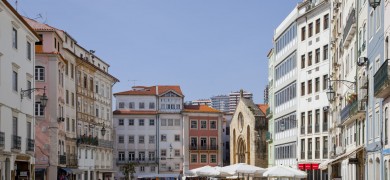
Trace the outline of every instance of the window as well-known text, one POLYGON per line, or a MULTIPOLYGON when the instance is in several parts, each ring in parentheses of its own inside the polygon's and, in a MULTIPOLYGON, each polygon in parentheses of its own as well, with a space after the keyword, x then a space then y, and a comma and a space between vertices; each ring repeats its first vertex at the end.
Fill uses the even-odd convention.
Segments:
POLYGON ((155 172, 155 166, 151 166, 150 169, 151 172, 155 172))
POLYGON ((308 80, 308 94, 311 94, 312 92, 312 80, 308 80))
POLYGON ((155 124, 155 120, 153 119, 149 119, 149 126, 154 126, 155 124))
POLYGON ((130 144, 134 144, 135 140, 134 136, 133 135, 129 135, 128 143, 130 144))
POLYGON ((153 152, 149 152, 148 155, 149 160, 155 160, 155 153, 153 152))
POLYGON ((144 109, 145 107, 145 106, 144 102, 139 102, 139 109, 144 109))
POLYGON ((69 104, 69 91, 67 89, 65 92, 66 98, 65 96, 66 100, 66 104, 69 104))
POLYGON ((15 71, 13 71, 12 78, 12 88, 14 91, 18 91, 18 73, 15 71))
POLYGON ((144 136, 139 136, 139 144, 144 144, 145 140, 144 142, 144 136))
POLYGON ((174 141, 176 141, 180 142, 180 135, 174 135, 174 141))
POLYGON ((305 63, 306 63, 305 59, 305 55, 302 55, 301 58, 301 69, 304 69, 305 67, 305 63))
POLYGON ((207 121, 201 120, 201 122, 200 120, 201 124, 200 128, 203 129, 207 129, 207 121))
POLYGON ((320 122, 320 111, 321 110, 317 109, 315 111, 315 131, 316 133, 319 132, 320 122))
POLYGON ((125 153, 123 152, 118 152, 118 160, 120 161, 124 161, 125 159, 125 153))
POLYGON ((320 157, 320 152, 319 154, 320 150, 320 139, 321 138, 317 137, 315 139, 316 143, 315 141, 315 159, 319 159, 320 157))
POLYGON ((166 126, 167 124, 166 119, 161 119, 161 126, 166 126))
POLYGON ((134 109, 135 104, 133 103, 135 102, 129 102, 129 109, 134 109))
MULTIPOLYGON (((32 84, 30 80, 27 80, 27 84, 26 85, 27 89, 32 89, 32 84)), ((27 96, 30 100, 32 98, 32 94, 31 96, 32 93, 28 93, 28 96, 27 96)))
POLYGON ((306 27, 302 27, 301 30, 301 41, 304 41, 305 39, 306 31, 306 27))
POLYGON ((145 166, 140 166, 140 172, 145 172, 145 166))
POLYGON ((154 102, 150 102, 149 105, 149 109, 154 109, 155 107, 155 103, 154 102))
POLYGON ((129 161, 134 161, 135 159, 135 152, 130 152, 128 153, 129 161))
POLYGON ((74 66, 71 62, 71 68, 70 66, 71 70, 70 68, 71 72, 71 77, 73 80, 74 76, 74 66))
POLYGON ((312 64, 312 52, 309 52, 308 55, 308 66, 311 66, 312 64))
POLYGON ((173 119, 168 119, 168 126, 173 126, 173 119))
POLYGON ((124 137, 125 136, 122 135, 118 136, 118 143, 119 143, 123 144, 124 142, 124 137))
POLYGON ((376 13, 375 17, 376 15, 376 29, 378 30, 380 28, 381 24, 381 11, 380 13, 381 9, 382 8, 377 8, 379 9, 375 9, 376 13))
POLYGON ((328 130, 328 109, 327 111, 324 107, 323 109, 323 125, 322 123, 323 128, 323 132, 329 131, 328 130))
POLYGON ((175 119, 174 122, 175 127, 176 126, 180 126, 181 122, 180 124, 180 119, 175 119))
POLYGON ((154 135, 150 135, 149 138, 149 144, 154 144, 155 142, 155 136, 154 135))
POLYGON ((316 22, 316 33, 317 35, 320 31, 320 25, 321 23, 320 19, 317 19, 316 22))
POLYGON ((118 121, 118 125, 121 126, 125 125, 124 124, 124 119, 119 119, 118 121))
POLYGON ((161 140, 162 142, 166 142, 167 138, 167 135, 165 134, 161 134, 161 140))
POLYGON ((320 48, 319 48, 315 50, 315 63, 319 63, 320 61, 320 48))
POLYGON ((207 163, 207 155, 205 154, 201 154, 201 163, 207 163))
POLYGON ((210 121, 210 129, 217 129, 217 121, 210 121))
POLYGON ((17 31, 14 27, 12 30, 12 47, 16 49, 17 49, 17 42, 18 40, 17 37, 18 39, 17 35, 17 31))
POLYGON ((308 133, 311 134, 312 132, 312 111, 308 111, 308 133))
POLYGON ((161 152, 161 156, 166 156, 167 152, 165 149, 162 149, 161 152))
POLYGON ((38 81, 44 81, 45 79, 44 80, 45 76, 45 68, 42 66, 35 66, 35 80, 38 81))
POLYGON ((198 154, 191 154, 191 163, 197 163, 197 157, 198 159, 197 155, 198 154))
POLYGON ((301 139, 301 159, 305 159, 305 139, 301 139))
POLYGON ((329 26, 329 14, 327 14, 324 16, 323 23, 323 28, 324 30, 328 28, 329 26))
POLYGON ((74 106, 75 104, 75 99, 73 91, 71 94, 71 105, 74 106))
POLYGON ((27 53, 27 59, 30 60, 31 60, 32 56, 31 47, 31 43, 27 41, 26 49, 27 53))
POLYGON ((323 60, 327 60, 328 58, 328 45, 324 45, 326 46, 323 46, 323 60))
POLYGON ((75 132, 75 119, 72 119, 72 132, 75 132))
POLYGON ((144 126, 144 119, 139 119, 139 126, 144 126))
POLYGON ((179 157, 180 155, 180 150, 176 149, 175 148, 174 156, 179 157))
POLYGON ((312 37, 313 33, 313 23, 311 23, 307 26, 309 26, 308 29, 308 37, 312 37))
POLYGON ((196 150, 197 146, 197 138, 195 137, 191 137, 191 147, 189 148, 194 149, 196 150))
POLYGON ((66 119, 66 130, 69 131, 70 131, 70 124, 68 116, 66 119))
POLYGON ((191 129, 197 129, 198 128, 197 125, 197 121, 195 120, 191 120, 191 129))
POLYGON ((283 77, 287 74, 292 71, 296 68, 296 53, 293 53, 275 67, 275 79, 278 80, 283 77))
POLYGON ((44 116, 44 108, 42 107, 40 102, 36 102, 35 105, 35 116, 44 116))
POLYGON ((210 163, 217 163, 217 156, 215 154, 211 154, 210 157, 210 163))
POLYGON ((324 90, 328 88, 328 75, 324 75, 323 78, 323 88, 324 90))
POLYGON ((301 96, 304 96, 305 94, 305 82, 302 82, 301 85, 301 96))
POLYGON ((312 159, 312 140, 310 137, 308 140, 308 159, 312 159))
POLYGON ((128 122, 129 127, 130 126, 134 126, 134 119, 129 119, 128 122))
POLYGON ((320 86, 320 78, 318 77, 316 78, 315 79, 315 92, 319 92, 320 86))
POLYGON ((124 102, 119 102, 119 108, 124 108, 124 102))

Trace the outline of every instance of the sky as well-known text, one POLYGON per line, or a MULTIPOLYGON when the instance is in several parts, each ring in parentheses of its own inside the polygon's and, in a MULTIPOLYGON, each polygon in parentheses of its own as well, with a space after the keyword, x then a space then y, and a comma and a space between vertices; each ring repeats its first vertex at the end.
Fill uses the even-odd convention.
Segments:
MULTIPOLYGON (((109 73, 121 80, 113 87, 113 93, 130 90, 133 85, 180 85, 185 97, 185 101, 210 98, 215 95, 221 95, 242 89, 253 93, 255 103, 262 103, 268 75, 267 54, 272 47, 272 41, 274 30, 292 10, 300 0, 143 0, 17 0, 17 11, 22 15, 66 31, 82 46, 86 49, 95 50, 95 54, 106 62, 110 64, 109 73)), ((15 0, 8 1, 15 6, 15 0)))

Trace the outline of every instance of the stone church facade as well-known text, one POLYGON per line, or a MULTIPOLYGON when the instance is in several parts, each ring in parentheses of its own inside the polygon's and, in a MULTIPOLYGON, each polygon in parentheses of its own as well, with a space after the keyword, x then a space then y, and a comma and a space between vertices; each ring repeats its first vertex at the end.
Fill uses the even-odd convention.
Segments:
POLYGON ((241 97, 234 114, 230 126, 230 164, 243 163, 253 165, 264 168, 268 167, 267 145, 266 138, 266 134, 268 130, 268 123, 265 115, 266 105, 257 105, 251 100, 245 98, 241 97))

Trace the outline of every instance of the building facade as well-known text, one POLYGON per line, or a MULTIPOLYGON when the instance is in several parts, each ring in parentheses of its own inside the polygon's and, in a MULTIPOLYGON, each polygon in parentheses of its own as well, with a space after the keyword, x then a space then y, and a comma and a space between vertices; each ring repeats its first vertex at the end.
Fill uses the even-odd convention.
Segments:
POLYGON ((222 143, 222 125, 223 117, 221 112, 208 106, 204 105, 185 105, 183 111, 183 156, 184 160, 183 169, 184 175, 189 170, 205 166, 205 165, 214 166, 222 166, 222 152, 223 148, 222 143))
POLYGON ((297 94, 297 79, 298 75, 297 68, 297 44, 298 40, 297 35, 297 25, 296 20, 298 16, 298 9, 295 7, 283 21, 275 30, 274 37, 274 67, 270 70, 274 71, 273 87, 274 101, 273 113, 274 127, 272 135, 273 135, 273 144, 274 164, 297 167, 297 139, 298 135, 297 122, 296 123, 298 101, 297 94))
POLYGON ((0 0, 1 39, 0 48, 0 92, 0 125, 0 176, 4 179, 9 180, 17 178, 22 179, 27 179, 34 178, 35 164, 35 128, 34 103, 40 100, 36 98, 35 94, 43 94, 44 92, 40 90, 33 93, 32 89, 35 88, 34 81, 35 51, 34 44, 39 41, 39 37, 30 26, 14 8, 5 0, 0 0))
POLYGON ((244 98, 243 92, 241 90, 241 95, 235 112, 232 119, 230 126, 230 158, 230 164, 242 163, 246 163, 252 165, 264 168, 268 167, 268 165, 266 135, 268 131, 268 124, 267 120, 265 116, 265 112, 267 107, 266 105, 258 105, 254 104, 252 100, 244 98))
POLYGON ((297 60, 297 68, 299 69, 298 78, 297 96, 299 97, 298 101, 297 118, 297 124, 299 131, 297 146, 298 154, 298 168, 308 173, 308 179, 328 179, 328 171, 319 169, 319 164, 328 160, 328 127, 329 123, 328 119, 329 103, 326 94, 328 88, 329 70, 330 23, 330 1, 303 1, 298 6, 299 16, 297 19, 297 30, 298 48, 296 52, 297 60))
POLYGON ((225 113, 229 112, 229 96, 225 95, 217 95, 219 96, 214 96, 210 98, 211 100, 211 105, 213 108, 225 113))
MULTIPOLYGON (((268 128, 267 137, 266 139, 268 143, 268 167, 271 167, 275 165, 274 158, 274 147, 273 143, 274 127, 273 110, 274 112, 274 71, 269 71, 268 74, 268 99, 267 103, 268 107, 266 111, 266 117, 268 121, 268 128)), ((273 70, 274 66, 274 49, 272 49, 268 52, 267 56, 268 60, 268 68, 273 70)))
MULTIPOLYGON (((229 113, 233 114, 234 113, 240 99, 240 92, 238 91, 234 92, 229 93, 229 113)), ((243 94, 244 97, 248 99, 252 99, 253 98, 253 94, 249 92, 244 91, 243 94)))

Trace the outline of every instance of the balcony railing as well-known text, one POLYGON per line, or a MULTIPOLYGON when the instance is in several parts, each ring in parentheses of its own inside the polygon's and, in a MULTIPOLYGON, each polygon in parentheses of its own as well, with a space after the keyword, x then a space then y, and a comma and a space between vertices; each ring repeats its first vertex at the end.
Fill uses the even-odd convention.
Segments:
POLYGON ((300 131, 302 136, 303 135, 305 134, 305 126, 301 126, 300 131))
POLYGON ((34 151, 35 145, 35 140, 33 139, 27 138, 27 151, 34 151))
POLYGON ((320 125, 319 124, 315 124, 315 133, 319 133, 320 129, 320 125))
POLYGON ((384 98, 388 96, 389 96, 390 92, 390 87, 389 89, 390 83, 390 72, 389 68, 390 68, 389 64, 389 60, 386 60, 375 74, 374 77, 374 93, 375 97, 380 98, 384 98))
POLYGON ((327 132, 328 130, 328 123, 323 123, 323 127, 322 125, 323 129, 323 132, 327 132))
POLYGON ((354 100, 343 108, 340 113, 341 120, 340 123, 341 124, 345 123, 347 120, 352 119, 358 116, 359 115, 363 115, 365 112, 365 101, 363 100, 354 100))
POLYGON ((72 166, 73 167, 78 166, 78 160, 77 156, 70 154, 72 155, 67 156, 67 158, 66 163, 67 161, 66 165, 68 166, 72 166))
POLYGON ((80 144, 89 145, 98 146, 98 139, 97 137, 85 136, 85 135, 78 138, 77 139, 77 143, 80 144))
POLYGON ((355 9, 351 9, 353 10, 349 13, 346 23, 343 34, 344 44, 344 46, 348 46, 356 30, 356 26, 355 9))
POLYGON ((305 152, 303 150, 301 153, 301 159, 305 159, 305 152))
POLYGON ((308 130, 307 134, 312 134, 313 133, 312 130, 312 124, 309 124, 308 126, 308 130))
POLYGON ((200 145, 196 146, 197 145, 190 145, 189 148, 190 146, 190 150, 218 150, 218 145, 202 145, 204 146, 200 145))
POLYGON ((12 135, 12 149, 21 150, 21 137, 16 135, 12 135))
POLYGON ((308 159, 312 159, 312 151, 308 151, 308 159))
POLYGON ((0 148, 4 148, 5 144, 5 133, 4 132, 0 132, 0 148))
POLYGON ((98 141, 98 145, 102 147, 111 148, 113 148, 113 141, 105 140, 103 140, 99 139, 98 141))
POLYGON ((116 162, 118 165, 121 164, 135 163, 136 164, 153 164, 157 163, 157 159, 155 158, 146 158, 136 159, 122 158, 118 158, 117 157, 116 162))
POLYGON ((328 148, 324 148, 323 151, 323 159, 329 158, 328 157, 328 148))
POLYGON ((66 165, 66 155, 60 155, 58 156, 59 160, 58 158, 58 164, 62 165, 66 165))
POLYGON ((320 150, 315 150, 315 159, 320 159, 320 150))

